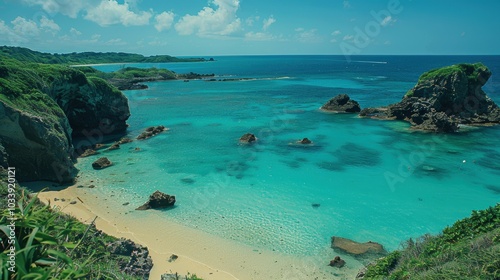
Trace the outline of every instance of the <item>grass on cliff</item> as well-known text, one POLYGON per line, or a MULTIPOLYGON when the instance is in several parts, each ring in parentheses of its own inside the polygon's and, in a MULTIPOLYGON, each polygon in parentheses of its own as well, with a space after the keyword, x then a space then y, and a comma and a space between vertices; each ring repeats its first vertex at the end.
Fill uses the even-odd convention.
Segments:
POLYGON ((89 77, 98 77, 106 80, 119 79, 124 79, 145 78, 154 77, 165 80, 172 79, 176 79, 177 77, 175 73, 167 69, 149 68, 146 69, 133 67, 126 67, 114 72, 106 73, 108 72, 103 72, 91 67, 78 67, 77 69, 83 72, 89 77))
MULTIPOLYGON (((436 80, 442 79, 455 74, 456 73, 462 73, 467 76, 469 81, 474 81, 478 79, 478 74, 479 70, 483 70, 488 69, 484 64, 480 63, 471 64, 461 63, 463 64, 458 64, 444 67, 431 70, 422 74, 419 78, 418 83, 432 82, 436 80)), ((413 90, 409 90, 404 97, 409 97, 413 96, 413 90)))
POLYGON ((53 210, 40 202, 34 195, 17 185, 15 195, 18 204, 15 210, 15 244, 16 260, 15 273, 8 271, 8 249, 11 245, 8 241, 7 236, 10 232, 8 228, 10 214, 7 210, 7 196, 8 192, 5 173, 0 174, 0 194, 2 213, 0 220, 0 249, 2 253, 0 257, 0 274, 3 275, 2 280, 23 279, 116 279, 132 280, 145 278, 125 274, 121 271, 120 264, 127 261, 124 256, 110 254, 107 250, 106 244, 118 240, 95 229, 95 227, 86 225, 69 216, 53 210))
POLYGON ((500 204, 485 210, 473 211, 471 216, 457 222, 450 227, 445 228, 441 234, 436 236, 426 235, 414 240, 407 241, 402 250, 393 252, 369 266, 364 279, 475 279, 500 279, 500 204))

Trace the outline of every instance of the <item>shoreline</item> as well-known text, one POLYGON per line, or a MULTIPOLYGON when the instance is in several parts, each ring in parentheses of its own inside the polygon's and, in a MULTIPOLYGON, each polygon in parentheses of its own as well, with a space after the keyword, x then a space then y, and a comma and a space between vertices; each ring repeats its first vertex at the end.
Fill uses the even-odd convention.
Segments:
MULTIPOLYGON (((206 280, 265 279, 333 279, 354 279, 361 265, 358 261, 347 256, 341 256, 349 263, 342 269, 327 267, 329 260, 318 256, 307 256, 303 257, 293 256, 267 250, 257 249, 245 244, 215 236, 196 229, 190 228, 154 214, 155 210, 150 210, 139 213, 140 218, 125 214, 121 210, 113 208, 107 199, 98 196, 85 188, 79 188, 75 185, 62 190, 52 190, 40 192, 38 196, 41 201, 50 204, 52 208, 57 207, 64 213, 71 215, 81 222, 88 224, 97 216, 95 223, 97 229, 118 238, 124 237, 148 248, 154 264, 149 279, 159 280, 164 273, 177 273, 181 275, 194 274, 206 280), (179 258, 172 262, 167 261, 173 253, 179 258), (60 198, 56 202, 53 198, 60 198), (76 200, 76 204, 69 203, 76 200)), ((331 248, 327 255, 332 258, 337 255, 331 248)), ((40 182, 32 185, 41 186, 40 182)))

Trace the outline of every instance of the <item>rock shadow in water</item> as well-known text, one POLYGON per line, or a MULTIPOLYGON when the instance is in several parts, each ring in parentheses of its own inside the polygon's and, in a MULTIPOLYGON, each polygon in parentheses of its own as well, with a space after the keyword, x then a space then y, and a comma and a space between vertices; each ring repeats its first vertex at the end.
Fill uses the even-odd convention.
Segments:
POLYGON ((485 188, 493 192, 494 194, 499 195, 500 195, 500 186, 490 185, 485 185, 485 188))
POLYGON ((441 167, 437 167, 433 165, 429 165, 423 164, 421 165, 416 167, 413 174, 418 177, 432 177, 440 180, 445 178, 449 178, 449 175, 450 171, 446 169, 441 167))
POLYGON ((373 149, 369 148, 353 143, 347 143, 335 151, 331 153, 336 159, 332 161, 327 161, 321 162, 317 164, 320 168, 326 169, 332 171, 340 171, 344 170, 347 166, 360 167, 371 167, 379 165, 381 161, 381 153, 373 149))
POLYGON ((485 151, 485 155, 476 161, 476 164, 489 169, 493 171, 498 174, 500 174, 500 153, 496 151, 492 150, 487 150, 489 151, 485 151))
POLYGON ((190 178, 183 178, 179 180, 181 181, 181 182, 187 185, 191 185, 195 183, 196 181, 194 179, 190 178))

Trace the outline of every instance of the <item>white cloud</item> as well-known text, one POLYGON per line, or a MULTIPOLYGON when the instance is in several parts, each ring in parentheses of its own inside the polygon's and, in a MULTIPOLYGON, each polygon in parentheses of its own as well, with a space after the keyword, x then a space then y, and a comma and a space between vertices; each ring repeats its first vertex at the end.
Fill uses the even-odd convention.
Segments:
POLYGON ((350 8, 351 6, 349 1, 348 0, 344 0, 343 3, 344 8, 350 8))
POLYGON ((104 0, 97 6, 87 9, 87 13, 85 19, 95 22, 102 26, 106 26, 120 23, 126 26, 136 26, 145 25, 149 24, 149 20, 153 14, 143 11, 137 13, 130 11, 128 3, 120 4, 115 0, 104 0))
POLYGON ((173 23, 175 15, 171 12, 163 12, 155 17, 156 22, 155 27, 159 32, 170 29, 173 23))
POLYGON ((54 35, 58 32, 60 31, 60 27, 52 20, 44 16, 42 16, 40 20, 40 27, 48 32, 52 33, 54 35))
POLYGON ((267 41, 275 39, 276 37, 269 33, 263 32, 249 32, 245 34, 245 40, 252 41, 267 41))
POLYGON ((22 2, 31 6, 37 5, 42 7, 45 12, 52 13, 61 13, 70 17, 76 18, 79 12, 85 8, 83 7, 89 6, 93 6, 97 5, 97 0, 86 1, 64 0, 22 0, 22 2))
POLYGON ((395 22, 396 20, 391 17, 393 16, 388 16, 384 18, 380 24, 383 26, 386 26, 390 24, 395 22))
POLYGON ((119 38, 115 38, 117 39, 112 39, 107 41, 106 43, 105 41, 105 45, 126 45, 127 43, 121 39, 119 38))
POLYGON ((337 31, 334 31, 330 34, 333 36, 337 36, 341 34, 341 31, 339 30, 335 30, 337 31))
POLYGON ((255 21, 259 21, 260 20, 260 16, 253 16, 255 17, 250 17, 245 20, 245 21, 248 27, 249 26, 253 26, 253 25, 255 21))
POLYGON ((354 38, 354 36, 352 35, 346 35, 343 37, 343 41, 352 41, 354 38))
POLYGON ((339 41, 336 39, 331 39, 330 41, 331 43, 335 43, 339 41))
POLYGON ((27 42, 28 40, 27 39, 20 36, 13 31, 10 27, 6 25, 4 21, 0 20, 0 42, 18 43, 23 42, 27 42))
POLYGON ((323 40, 322 39, 317 33, 317 29, 314 29, 306 30, 303 28, 297 28, 295 31, 297 32, 296 36, 295 36, 298 41, 306 43, 315 43, 320 42, 323 40))
POLYGON ((101 37, 101 35, 99 34, 95 34, 91 36, 91 40, 98 41, 101 37))
POLYGON ((78 30, 74 28, 71 28, 70 31, 71 35, 75 36, 79 36, 83 33, 78 30))
POLYGON ((269 18, 264 20, 263 23, 263 28, 261 28, 265 31, 274 23, 276 22, 276 18, 275 20, 273 16, 269 17, 269 18))
POLYGON ((214 36, 212 35, 227 36, 241 30, 241 20, 235 15, 238 9, 240 4, 239 0, 214 0, 210 2, 218 8, 214 9, 210 7, 205 7, 195 15, 185 15, 179 20, 175 26, 175 28, 180 35, 190 35, 194 33, 200 36, 214 36))
POLYGON ((17 18, 10 22, 13 24, 13 31, 17 34, 21 36, 28 36, 30 37, 39 35, 40 31, 37 25, 34 21, 30 20, 26 20, 25 18, 21 17, 18 16, 17 18))

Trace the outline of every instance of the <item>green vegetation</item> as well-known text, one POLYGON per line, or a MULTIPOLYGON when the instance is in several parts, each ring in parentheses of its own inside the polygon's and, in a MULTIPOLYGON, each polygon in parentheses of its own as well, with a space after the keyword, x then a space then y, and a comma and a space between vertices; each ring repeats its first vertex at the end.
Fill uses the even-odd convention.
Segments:
POLYGON ((457 222, 450 227, 445 228, 441 234, 436 236, 426 235, 416 240, 409 239, 401 251, 396 251, 379 260, 374 264, 369 266, 364 279, 469 279, 500 279, 500 204, 485 210, 479 211, 473 211, 471 216, 457 222))
POLYGON ((462 72, 471 80, 476 80, 478 76, 478 71, 488 69, 485 65, 481 63, 476 63, 474 64, 458 64, 431 70, 421 75, 418 82, 421 82, 433 80, 449 76, 455 74, 453 73, 458 73, 462 72))
POLYGON ((2 252, 0 258, 2 279, 104 279, 143 279, 143 277, 133 277, 122 272, 120 266, 131 258, 109 253, 106 245, 118 239, 96 230, 94 226, 85 225, 69 216, 53 210, 47 205, 42 204, 37 198, 26 190, 17 185, 15 196, 18 203, 15 209, 15 252, 16 260, 15 273, 9 272, 7 263, 10 244, 8 244, 7 237, 10 232, 8 228, 10 214, 7 210, 7 181, 5 171, 0 170, 0 194, 2 213, 0 220, 0 248, 2 252))
POLYGON ((61 119, 65 118, 64 112, 53 99, 43 92, 43 89, 47 87, 48 83, 55 78, 56 73, 59 75, 70 75, 60 66, 23 65, 19 62, 11 59, 2 59, 0 62, 0 101, 4 102, 8 105, 21 110, 29 112, 31 114, 46 120, 54 125, 59 123, 61 119))
POLYGON ((91 52, 60 54, 52 54, 33 51, 29 49, 20 47, 14 47, 0 46, 0 56, 13 58, 23 62, 27 62, 49 64, 66 64, 70 65, 81 64, 117 63, 154 63, 177 62, 194 62, 207 61, 203 58, 179 58, 166 55, 159 55, 147 57, 139 54, 121 53, 111 52, 105 53, 95 52, 91 52))
MULTIPOLYGON (((435 80, 443 79, 451 76, 458 73, 461 73, 467 76, 468 81, 473 83, 477 82, 479 76, 479 72, 489 71, 487 67, 483 63, 468 64, 462 63, 464 64, 459 64, 453 65, 431 70, 422 74, 419 78, 418 83, 434 83, 435 80)), ((410 89, 405 95, 405 97, 413 97, 414 93, 413 89, 410 89)))
POLYGON ((149 68, 146 69, 133 67, 126 67, 121 69, 117 71, 108 73, 97 70, 91 67, 78 67, 77 69, 83 72, 88 76, 92 76, 99 77, 106 80, 121 79, 147 78, 154 78, 166 80, 171 79, 177 79, 177 75, 173 72, 167 69, 149 68))

